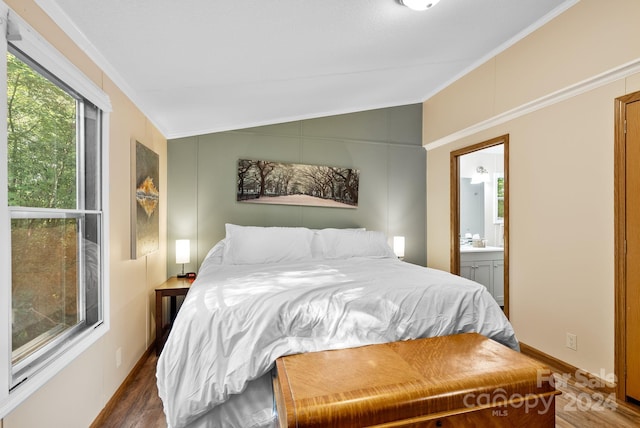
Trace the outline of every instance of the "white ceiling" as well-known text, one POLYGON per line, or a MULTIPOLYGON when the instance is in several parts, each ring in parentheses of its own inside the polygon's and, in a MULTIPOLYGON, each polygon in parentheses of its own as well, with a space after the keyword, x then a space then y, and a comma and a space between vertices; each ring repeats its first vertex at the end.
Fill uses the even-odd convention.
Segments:
POLYGON ((578 0, 443 0, 428 11, 414 12, 393 0, 35 0, 39 5, 63 28, 131 99, 167 138, 173 138, 421 102, 573 5, 578 0))

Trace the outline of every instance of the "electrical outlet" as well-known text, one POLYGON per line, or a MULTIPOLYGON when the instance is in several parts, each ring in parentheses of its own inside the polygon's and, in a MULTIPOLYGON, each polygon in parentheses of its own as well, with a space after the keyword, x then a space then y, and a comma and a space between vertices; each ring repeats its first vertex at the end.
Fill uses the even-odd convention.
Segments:
POLYGON ((577 336, 574 334, 566 332, 566 346, 571 349, 573 350, 577 350, 577 336))
POLYGON ((119 347, 116 351, 115 357, 116 363, 116 368, 119 368, 122 362, 122 349, 120 348, 119 347))

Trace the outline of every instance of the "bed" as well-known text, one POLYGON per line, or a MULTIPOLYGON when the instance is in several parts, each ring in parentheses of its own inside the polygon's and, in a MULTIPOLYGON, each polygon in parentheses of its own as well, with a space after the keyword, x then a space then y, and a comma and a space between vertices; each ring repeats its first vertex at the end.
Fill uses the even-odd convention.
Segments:
POLYGON ((361 229, 320 229, 243 226, 226 224, 226 237, 212 248, 203 261, 197 277, 183 303, 157 364, 157 385, 169 427, 275 427, 277 421, 270 373, 277 358, 286 355, 469 332, 477 332, 515 350, 519 348, 513 329, 500 308, 484 286, 446 272, 406 263, 396 258, 383 233, 361 229))

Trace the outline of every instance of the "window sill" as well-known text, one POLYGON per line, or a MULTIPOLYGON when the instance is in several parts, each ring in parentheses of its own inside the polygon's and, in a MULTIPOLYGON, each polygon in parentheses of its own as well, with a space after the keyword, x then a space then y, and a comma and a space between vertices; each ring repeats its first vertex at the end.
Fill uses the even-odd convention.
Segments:
POLYGON ((60 355, 40 370, 15 387, 4 400, 0 401, 0 420, 16 408, 32 394, 40 388, 88 349, 93 345, 109 331, 108 323, 104 322, 102 324, 81 336, 60 355))

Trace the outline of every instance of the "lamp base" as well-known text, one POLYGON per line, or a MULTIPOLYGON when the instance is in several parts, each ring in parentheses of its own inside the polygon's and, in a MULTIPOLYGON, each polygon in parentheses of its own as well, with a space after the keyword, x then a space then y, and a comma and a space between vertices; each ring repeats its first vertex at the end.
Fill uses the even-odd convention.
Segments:
POLYGON ((177 274, 177 278, 184 278, 188 275, 185 273, 184 264, 183 262, 182 265, 181 272, 177 274))

